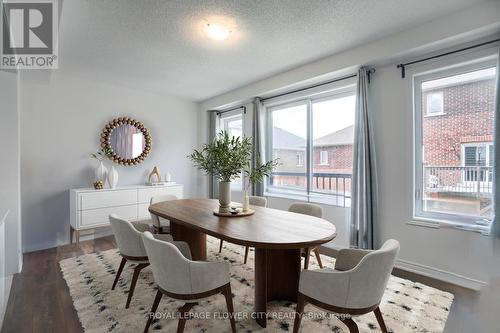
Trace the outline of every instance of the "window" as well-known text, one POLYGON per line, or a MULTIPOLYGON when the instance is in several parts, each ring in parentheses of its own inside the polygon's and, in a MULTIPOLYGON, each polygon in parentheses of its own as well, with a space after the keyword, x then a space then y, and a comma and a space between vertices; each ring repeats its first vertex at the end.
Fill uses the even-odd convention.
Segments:
POLYGON ((437 92, 428 92, 426 95, 426 115, 429 116, 441 115, 444 114, 444 103, 443 94, 442 90, 437 92))
MULTIPOLYGON (((230 136, 237 137, 243 137, 243 115, 240 110, 237 114, 233 113, 233 112, 225 114, 224 113, 220 115, 219 130, 223 130, 227 131, 230 136)), ((242 191, 243 187, 243 182, 242 180, 243 174, 238 178, 231 182, 231 191, 242 191)))
POLYGON ((493 162, 493 138, 495 79, 496 75, 495 59, 487 58, 464 64, 458 64, 454 66, 414 76, 415 134, 415 167, 414 184, 415 188, 414 217, 471 226, 483 225, 493 217, 492 184, 493 162), (427 117, 444 113, 445 117, 427 117), (443 96, 450 101, 443 104, 443 96))
POLYGON ((464 166, 463 179, 467 182, 492 182, 493 153, 493 143, 474 143, 472 144, 467 144, 463 145, 462 158, 462 165, 464 166))
POLYGON ((269 196, 275 193, 286 195, 304 196, 309 200, 343 206, 350 206, 350 199, 352 168, 352 158, 354 135, 355 94, 354 87, 350 86, 336 93, 324 94, 274 106, 268 108, 269 137, 268 148, 268 156, 273 156, 279 158, 280 165, 273 171, 266 188, 269 196))
POLYGON ((296 166, 300 167, 304 166, 304 156, 302 152, 298 153, 297 152, 296 159, 296 166))
POLYGON ((328 151, 320 151, 320 165, 325 166, 329 164, 328 161, 328 151))

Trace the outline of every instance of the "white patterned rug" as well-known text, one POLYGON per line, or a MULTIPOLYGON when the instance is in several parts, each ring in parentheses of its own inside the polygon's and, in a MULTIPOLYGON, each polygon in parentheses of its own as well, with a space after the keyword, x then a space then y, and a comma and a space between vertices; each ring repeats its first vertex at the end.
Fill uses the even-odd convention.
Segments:
MULTIPOLYGON (((156 292, 151 271, 148 267, 141 272, 129 309, 124 309, 132 272, 131 265, 126 265, 115 291, 111 288, 120 259, 116 249, 99 253, 89 254, 60 261, 60 266, 70 291, 75 307, 84 330, 88 333, 105 332, 142 332, 156 292)), ((387 326, 390 332, 442 332, 453 300, 453 295, 424 285, 392 276, 390 280, 380 307, 387 326)), ((244 247, 226 243, 221 254, 218 253, 218 240, 208 236, 207 248, 209 261, 228 260, 231 264, 231 285, 234 296, 237 332, 283 332, 292 331, 295 304, 290 302, 274 302, 267 306, 271 316, 266 329, 262 329, 251 317, 253 309, 254 278, 253 269, 253 249, 250 251, 247 265, 242 264, 244 247)), ((223 318, 226 308, 224 297, 218 294, 201 302, 191 310, 192 314, 185 327, 185 332, 230 332, 229 320, 223 318)), ((348 332, 347 327, 339 320, 308 304, 305 309, 308 315, 302 319, 301 332, 348 332)), ((177 324, 177 311, 184 304, 164 296, 158 309, 162 317, 154 320, 150 332, 175 332, 177 324)), ((381 332, 373 313, 354 318, 361 332, 381 332)), ((322 255, 323 264, 328 267, 334 267, 334 259, 322 255)), ((317 268, 314 257, 312 257, 310 270, 317 268)))

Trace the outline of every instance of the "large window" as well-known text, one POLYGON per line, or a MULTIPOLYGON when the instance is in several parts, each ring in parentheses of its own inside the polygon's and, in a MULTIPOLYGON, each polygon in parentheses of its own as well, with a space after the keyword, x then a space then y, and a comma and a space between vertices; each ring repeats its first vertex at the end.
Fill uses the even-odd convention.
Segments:
POLYGON ((492 187, 493 153, 493 137, 495 82, 496 69, 495 60, 486 58, 469 63, 414 76, 415 130, 415 196, 414 213, 415 217, 464 225, 475 226, 488 224, 493 215, 492 187))
POLYGON ((269 138, 268 155, 279 159, 280 164, 274 171, 266 189, 269 194, 296 195, 305 197, 309 200, 344 206, 350 206, 350 202, 352 167, 352 150, 354 134, 355 95, 352 86, 339 92, 321 96, 309 97, 288 103, 285 102, 268 108, 269 138))

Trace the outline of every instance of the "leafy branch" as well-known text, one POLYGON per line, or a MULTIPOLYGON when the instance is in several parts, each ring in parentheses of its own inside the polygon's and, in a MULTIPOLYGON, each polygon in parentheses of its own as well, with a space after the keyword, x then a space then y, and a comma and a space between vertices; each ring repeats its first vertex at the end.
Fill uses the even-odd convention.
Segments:
POLYGON ((103 161, 103 159, 111 157, 113 153, 111 149, 109 147, 105 147, 96 153, 92 153, 91 152, 90 157, 95 159, 99 161, 103 161))

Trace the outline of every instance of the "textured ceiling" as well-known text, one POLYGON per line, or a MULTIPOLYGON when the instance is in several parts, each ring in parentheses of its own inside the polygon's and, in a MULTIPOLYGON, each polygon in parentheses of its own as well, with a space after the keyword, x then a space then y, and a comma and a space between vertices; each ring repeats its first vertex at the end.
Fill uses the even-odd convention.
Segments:
POLYGON ((200 101, 303 64, 375 39, 407 29, 475 4, 482 0, 310 0, 225 1, 95 0, 64 0, 60 24, 60 72, 152 92, 173 94, 195 101, 200 101), (202 20, 213 16, 223 16, 233 20, 236 25, 235 33, 225 42, 217 42, 209 39, 201 33, 200 25, 202 20))

